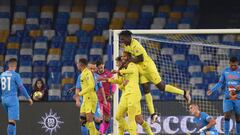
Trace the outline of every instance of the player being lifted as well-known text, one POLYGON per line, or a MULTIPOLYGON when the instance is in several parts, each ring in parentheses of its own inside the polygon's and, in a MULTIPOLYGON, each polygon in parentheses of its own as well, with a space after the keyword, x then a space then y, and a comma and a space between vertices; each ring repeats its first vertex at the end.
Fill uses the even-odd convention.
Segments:
MULTIPOLYGON (((100 107, 102 111, 103 115, 103 119, 104 119, 101 125, 100 126, 100 130, 99 130, 101 134, 104 134, 107 130, 109 127, 111 116, 111 100, 112 94, 116 91, 116 87, 115 84, 111 85, 111 83, 107 82, 102 82, 103 87, 105 95, 107 100, 105 102, 100 91, 96 94, 98 94, 99 104, 100 102, 100 107)), ((98 61, 96 62, 97 70, 97 74, 102 77, 109 77, 109 78, 113 77, 113 74, 111 72, 104 68, 104 63, 102 61, 98 61)))
MULTIPOLYGON (((98 135, 98 132, 93 121, 94 116, 93 116, 96 110, 97 104, 97 97, 95 89, 95 85, 93 73, 87 68, 87 64, 88 64, 87 60, 83 58, 80 58, 77 64, 78 71, 79 69, 81 72, 81 74, 79 76, 81 85, 76 88, 76 92, 78 96, 76 96, 76 99, 79 99, 79 95, 83 97, 83 103, 81 104, 80 113, 80 123, 84 124, 85 123, 85 125, 89 131, 90 135, 98 135), (80 92, 80 88, 81 86, 81 90, 80 92), (86 121, 86 123, 84 122, 86 121)), ((80 100, 76 100, 76 104, 79 104, 80 106, 80 100)))
POLYGON ((120 67, 120 69, 113 72, 118 73, 118 77, 113 79, 114 78, 111 78, 107 79, 108 82, 115 83, 119 84, 120 88, 122 91, 122 95, 119 103, 117 112, 116 116, 116 120, 119 122, 118 133, 119 135, 123 135, 125 130, 128 130, 131 135, 135 135, 137 129, 136 122, 142 126, 145 132, 149 135, 153 135, 153 131, 152 133, 150 126, 143 119, 141 113, 141 106, 140 102, 141 98, 141 94, 139 86, 139 73, 135 63, 130 61, 131 57, 131 53, 125 52, 123 54, 122 61, 120 57, 116 59, 118 67, 120 67), (125 116, 126 112, 128 114, 128 118, 129 122, 127 123, 125 120, 125 116))
POLYGON ((188 104, 191 102, 191 98, 190 93, 189 91, 182 90, 168 84, 164 84, 164 82, 162 81, 155 64, 146 51, 143 47, 136 39, 132 38, 132 34, 131 32, 126 30, 127 31, 122 31, 119 35, 120 44, 124 49, 124 51, 131 53, 133 57, 131 61, 135 63, 136 63, 140 73, 140 84, 142 85, 144 92, 147 105, 149 112, 151 115, 152 122, 155 122, 157 115, 154 109, 152 97, 150 91, 150 83, 151 83, 155 84, 158 89, 166 92, 183 95, 183 96, 186 100, 188 104))
POLYGON ((235 112, 236 122, 236 134, 240 135, 240 91, 239 93, 240 87, 240 69, 238 65, 238 61, 237 57, 231 57, 229 63, 229 67, 227 67, 223 70, 220 78, 218 83, 212 88, 209 90, 208 90, 207 94, 210 95, 214 92, 216 91, 223 86, 225 91, 224 92, 223 109, 225 121, 224 122, 224 133, 225 135, 229 135, 230 121, 231 116, 233 111, 235 112))
POLYGON ((33 102, 26 90, 21 79, 19 74, 15 72, 15 71, 17 67, 17 61, 15 58, 11 58, 8 62, 8 67, 9 69, 1 74, 0 78, 1 80, 1 87, 2 97, 1 95, 2 100, 2 104, 4 108, 8 115, 8 127, 7 129, 8 135, 16 135, 16 121, 19 120, 19 115, 20 117, 19 111, 18 88, 20 91, 25 97, 29 102, 31 106, 33 103, 33 102))
POLYGON ((189 110, 191 114, 191 115, 195 116, 194 121, 198 127, 198 133, 200 133, 200 135, 218 135, 218 133, 214 126, 215 126, 216 122, 215 119, 210 116, 206 113, 204 112, 200 112, 199 107, 197 104, 191 103, 190 107, 189 105, 189 110))

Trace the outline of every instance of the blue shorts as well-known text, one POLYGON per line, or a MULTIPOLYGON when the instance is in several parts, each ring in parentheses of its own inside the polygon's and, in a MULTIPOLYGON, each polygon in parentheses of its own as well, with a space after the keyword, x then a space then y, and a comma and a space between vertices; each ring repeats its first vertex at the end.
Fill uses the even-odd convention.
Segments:
POLYGON ((8 116, 8 120, 18 120, 20 119, 19 116, 20 118, 19 113, 19 102, 18 97, 10 96, 2 98, 2 104, 5 111, 7 112, 8 116))
POLYGON ((207 135, 208 132, 208 135, 218 135, 218 132, 216 131, 208 131, 200 133, 200 135, 207 135))
POLYGON ((223 100, 223 112, 225 113, 226 112, 233 111, 237 114, 240 114, 240 100, 232 100, 227 99, 223 100))

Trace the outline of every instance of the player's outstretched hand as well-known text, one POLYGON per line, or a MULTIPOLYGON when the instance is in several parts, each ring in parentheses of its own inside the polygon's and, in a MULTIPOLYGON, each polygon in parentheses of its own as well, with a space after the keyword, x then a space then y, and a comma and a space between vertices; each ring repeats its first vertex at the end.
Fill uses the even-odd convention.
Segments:
POLYGON ((79 107, 80 107, 81 104, 80 101, 77 100, 76 102, 76 106, 79 107))
POLYGON ((114 74, 119 73, 119 71, 117 70, 113 70, 115 69, 111 70, 111 73, 114 74))
POLYGON ((208 89, 207 94, 209 97, 212 93, 212 91, 210 90, 209 91, 208 89))
POLYGON ((33 103, 33 100, 31 99, 28 100, 30 107, 33 103))
POLYGON ((105 98, 104 103, 106 106, 107 104, 107 100, 105 98))

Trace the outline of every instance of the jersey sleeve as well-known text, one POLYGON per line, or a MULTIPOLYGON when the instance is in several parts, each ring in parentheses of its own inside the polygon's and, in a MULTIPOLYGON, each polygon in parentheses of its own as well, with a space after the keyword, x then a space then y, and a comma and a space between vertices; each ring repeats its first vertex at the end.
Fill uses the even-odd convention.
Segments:
POLYGON ((145 54, 144 53, 144 50, 140 43, 136 40, 134 40, 133 43, 133 49, 132 47, 133 52, 132 52, 135 57, 141 55, 145 54))
POLYGON ((29 94, 28 94, 26 89, 23 84, 22 80, 19 74, 16 74, 15 77, 15 81, 20 91, 26 99, 30 99, 30 98, 29 94))
POLYGON ((218 90, 218 89, 222 87, 226 80, 225 79, 225 74, 224 76, 225 70, 222 71, 224 72, 222 72, 219 80, 217 84, 214 84, 216 85, 212 88, 211 89, 212 92, 214 92, 218 90))
POLYGON ((206 113, 203 113, 203 119, 208 122, 212 119, 212 117, 206 113))
POLYGON ((81 75, 79 75, 76 82, 76 89, 81 89, 81 79, 80 81, 81 75))
POLYGON ((78 94, 81 96, 86 94, 91 90, 95 88, 94 78, 93 74, 89 72, 90 73, 88 73, 81 77, 85 80, 84 81, 88 82, 87 83, 87 87, 83 89, 82 87, 82 91, 78 94))

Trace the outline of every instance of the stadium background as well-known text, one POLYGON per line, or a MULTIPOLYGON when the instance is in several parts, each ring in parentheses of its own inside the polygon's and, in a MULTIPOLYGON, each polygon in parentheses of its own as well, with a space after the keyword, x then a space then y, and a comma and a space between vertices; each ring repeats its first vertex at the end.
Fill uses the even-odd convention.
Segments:
MULTIPOLYGON (((237 1, 211 0, 213 1, 201 0, 144 0, 140 1, 134 0, 121 0, 117 1, 113 0, 48 0, 0 0, 0 57, 1 73, 6 67, 6 61, 10 58, 14 57, 18 59, 19 63, 18 70, 29 93, 32 91, 32 86, 37 78, 42 78, 47 85, 49 93, 48 102, 38 103, 32 109, 28 107, 23 103, 22 114, 22 122, 29 122, 25 124, 19 123, 18 130, 20 133, 25 131, 19 129, 25 126, 31 125, 29 119, 36 123, 44 113, 49 113, 51 106, 53 111, 60 115, 65 111, 65 106, 74 112, 77 117, 73 118, 75 123, 67 125, 72 127, 78 125, 78 110, 74 106, 72 99, 73 94, 66 91, 73 87, 78 73, 76 70, 75 62, 78 58, 83 57, 93 60, 99 59, 100 56, 106 64, 107 68, 111 69, 112 63, 112 56, 111 58, 112 49, 108 42, 109 36, 108 29, 182 29, 205 28, 238 28, 240 24, 239 21, 239 2, 237 1), (56 107, 60 104, 64 104, 64 107, 56 107), (32 118, 28 112, 32 112, 32 118), (61 101, 68 101, 66 103, 61 101)), ((194 74, 191 78, 197 78, 201 77, 204 80, 212 80, 209 82, 198 82, 199 89, 202 90, 200 96, 205 96, 205 91, 210 85, 210 83, 215 83, 219 76, 212 76, 211 70, 199 74, 194 74)), ((238 43, 240 40, 239 36, 227 35, 222 36, 214 35, 215 36, 204 37, 208 40, 216 40, 222 43, 238 43)), ((153 97, 156 103, 165 100, 161 105, 174 100, 175 96, 168 94, 164 94, 156 90, 152 90, 153 97)), ((168 106, 163 109, 159 107, 158 112, 162 114, 170 115, 169 110, 173 108, 168 106)), ((5 131, 2 120, 6 117, 1 114, 0 133, 5 131)), ((218 94, 207 98, 210 100, 218 100, 222 98, 218 94)), ((182 110, 179 115, 187 115, 186 111, 182 110)), ((190 56, 185 60, 192 60, 190 56)), ((73 127, 71 131, 77 130, 73 127)), ((239 57, 238 52, 234 53, 239 57)), ((186 68, 190 68, 189 64, 186 68)), ((40 131, 40 128, 35 130, 40 131)), ((68 123, 68 121, 63 122, 68 123)))

